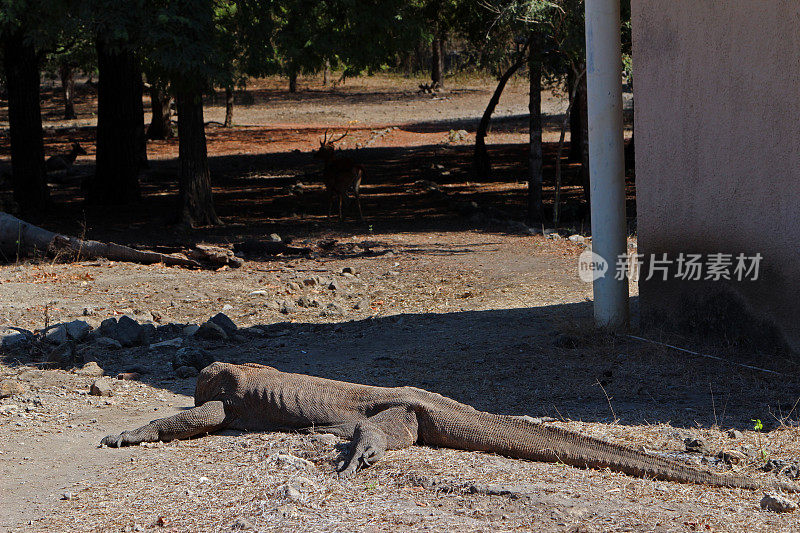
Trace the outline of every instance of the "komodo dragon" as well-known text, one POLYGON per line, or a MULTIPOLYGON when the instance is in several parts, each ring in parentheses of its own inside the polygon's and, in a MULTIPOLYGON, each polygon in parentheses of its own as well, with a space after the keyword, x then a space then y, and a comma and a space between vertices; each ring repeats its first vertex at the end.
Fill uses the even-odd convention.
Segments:
POLYGON ((170 417, 156 420, 140 428, 104 438, 101 443, 113 447, 186 438, 227 428, 256 431, 293 430, 334 434, 352 441, 347 457, 339 466, 339 476, 347 477, 380 459, 387 449, 400 449, 416 443, 467 450, 488 452, 528 460, 563 463, 582 468, 604 468, 638 477, 752 489, 780 489, 798 493, 800 487, 784 482, 763 482, 743 476, 726 475, 696 468, 619 445, 551 426, 535 423, 520 417, 482 412, 443 396, 413 387, 389 388, 354 384, 298 374, 280 372, 272 367, 249 363, 240 365, 216 362, 201 370, 195 390, 195 407, 170 417))

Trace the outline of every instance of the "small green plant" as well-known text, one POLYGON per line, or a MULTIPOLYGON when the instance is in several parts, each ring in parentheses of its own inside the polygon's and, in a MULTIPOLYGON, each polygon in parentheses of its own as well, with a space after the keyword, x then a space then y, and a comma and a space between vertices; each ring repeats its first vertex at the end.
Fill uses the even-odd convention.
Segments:
POLYGON ((750 419, 754 424, 754 430, 757 434, 758 438, 758 443, 761 454, 762 460, 767 463, 769 457, 764 448, 762 440, 760 435, 764 428, 762 421, 759 419, 750 419))
POLYGON ((372 491, 376 490, 378 487, 378 482, 376 481, 371 481, 364 484, 364 486, 365 490, 372 491))

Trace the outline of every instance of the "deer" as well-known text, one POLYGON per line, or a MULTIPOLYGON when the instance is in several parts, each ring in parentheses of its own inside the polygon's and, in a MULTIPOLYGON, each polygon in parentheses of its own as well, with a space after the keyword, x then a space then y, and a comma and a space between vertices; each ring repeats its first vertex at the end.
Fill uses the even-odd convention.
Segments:
POLYGON ((359 189, 365 172, 364 167, 348 157, 337 155, 335 148, 335 143, 340 141, 347 136, 348 131, 336 139, 328 139, 328 130, 326 130, 324 137, 320 142, 320 146, 313 156, 323 161, 324 165, 323 172, 323 177, 329 200, 328 217, 332 216, 334 199, 338 196, 339 220, 343 221, 342 205, 349 192, 353 193, 358 209, 360 222, 364 221, 360 200, 359 189))
POLYGON ((64 155, 60 155, 52 156, 45 161, 46 173, 57 172, 64 172, 68 174, 71 170, 74 163, 78 155, 87 155, 87 153, 78 142, 73 141, 70 152, 64 155))

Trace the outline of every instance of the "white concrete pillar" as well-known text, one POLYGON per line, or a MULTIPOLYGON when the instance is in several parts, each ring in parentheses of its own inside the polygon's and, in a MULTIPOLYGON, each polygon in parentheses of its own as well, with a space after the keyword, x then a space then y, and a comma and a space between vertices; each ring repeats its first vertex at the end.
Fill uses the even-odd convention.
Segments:
POLYGON ((620 22, 620 0, 585 0, 585 15, 587 63, 587 89, 588 111, 592 244, 593 251, 607 262, 606 274, 593 282, 595 323, 599 326, 612 329, 623 328, 628 325, 628 280, 615 280, 617 258, 627 253, 625 206, 624 148, 622 104, 622 68, 620 22))

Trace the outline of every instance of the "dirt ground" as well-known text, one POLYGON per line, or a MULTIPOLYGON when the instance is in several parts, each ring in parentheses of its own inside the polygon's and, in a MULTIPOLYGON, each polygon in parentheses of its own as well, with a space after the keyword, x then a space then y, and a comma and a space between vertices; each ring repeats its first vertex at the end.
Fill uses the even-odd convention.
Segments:
MULTIPOLYGON (((411 385, 438 392, 490 412, 554 417, 557 425, 720 470, 732 470, 766 480, 776 476, 759 470, 768 458, 792 462, 800 456, 796 407, 800 393, 796 363, 766 354, 743 354, 711 339, 689 339, 633 326, 637 335, 718 355, 780 373, 754 371, 621 336, 607 336, 591 328, 591 287, 577 279, 577 260, 582 244, 523 233, 496 212, 518 220, 523 206, 526 96, 522 83, 514 85, 500 107, 510 116, 491 137, 498 178, 477 184, 469 179, 469 141, 449 143, 448 131, 461 123, 471 133, 489 93, 488 84, 468 80, 439 99, 415 94, 415 79, 399 92, 393 79, 353 80, 337 95, 308 83, 297 97, 280 92, 276 79, 256 84, 235 115, 242 125, 230 131, 208 127, 216 201, 226 226, 188 231, 168 225, 176 147, 173 141, 150 143, 151 166, 139 205, 113 211, 84 209, 77 183, 53 184, 56 206, 43 226, 133 245, 168 248, 193 241, 229 245, 248 239, 266 240, 273 231, 314 252, 296 256, 249 255, 241 269, 196 270, 95 261, 15 263, 0 266, 0 323, 30 329, 79 318, 96 328, 104 318, 126 315, 158 327, 151 343, 180 338, 182 346, 201 348, 220 361, 264 363, 283 370, 382 386, 411 385), (343 127, 357 119, 348 138, 373 176, 364 188, 366 226, 327 220, 310 150, 327 125, 343 127), (197 324, 222 311, 237 323, 241 332, 225 342, 185 336, 184 324, 197 324), (420 179, 435 182, 450 196, 481 207, 467 215, 413 184, 420 179), (686 437, 705 441, 705 453, 686 453, 686 437), (731 467, 715 458, 720 450, 741 459, 731 467), (753 419, 761 419, 766 430, 753 432, 753 419)), ((334 477, 334 464, 344 444, 334 438, 289 434, 221 434, 185 441, 120 449, 99 448, 100 438, 191 407, 194 378, 179 378, 172 366, 177 346, 108 349, 87 341, 76 348, 83 361, 97 361, 114 390, 111 397, 93 397, 88 390, 95 378, 74 370, 40 368, 41 351, 0 354, 0 378, 21 384, 25 390, 0 401, 0 529, 11 531, 225 531, 249 528, 260 531, 800 531, 797 513, 778 514, 759 508, 762 493, 639 479, 614 473, 523 461, 474 452, 416 447, 388 453, 385 459, 346 482, 334 477), (115 380, 112 376, 132 370, 142 375, 138 381, 115 380)), ((54 119, 47 138, 50 149, 65 146, 72 135, 91 141, 91 94, 86 93, 74 131, 54 119)), ((80 159, 80 172, 91 171, 93 148, 80 159)), ((548 124, 557 124, 561 105, 553 98, 548 124)), ((57 103, 47 99, 48 118, 56 118, 57 103)), ((219 108, 211 106, 206 118, 219 120, 219 108)), ((635 316, 637 293, 630 287, 635 316)))

